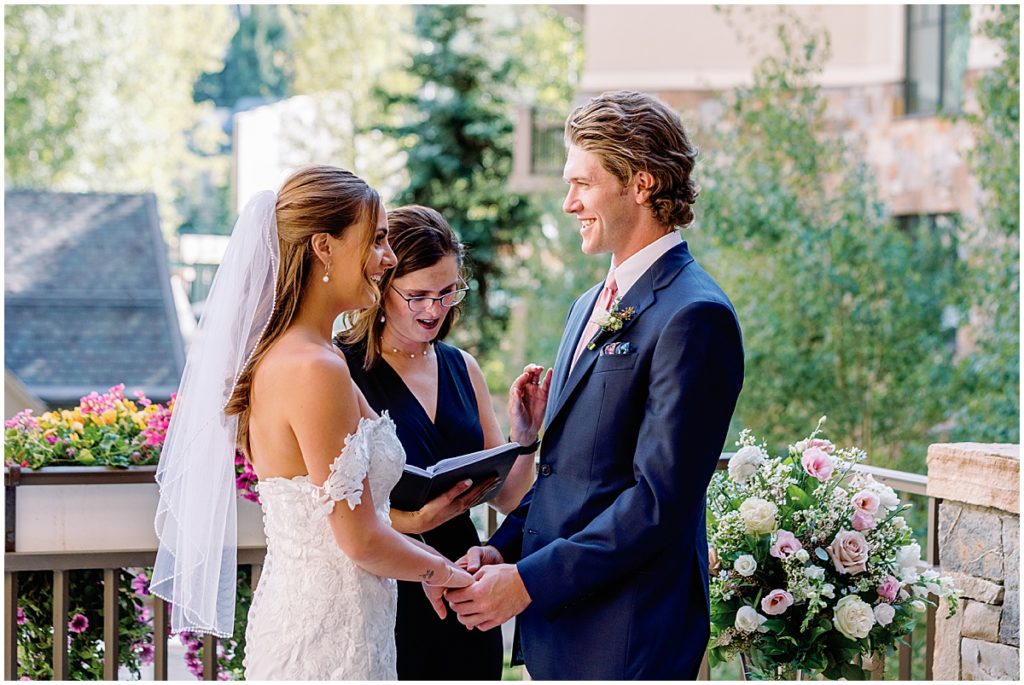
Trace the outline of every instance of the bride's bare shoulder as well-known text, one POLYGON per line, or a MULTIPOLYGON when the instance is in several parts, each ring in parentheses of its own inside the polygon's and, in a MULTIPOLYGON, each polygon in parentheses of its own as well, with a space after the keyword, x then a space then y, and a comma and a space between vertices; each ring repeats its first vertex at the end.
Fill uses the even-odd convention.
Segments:
POLYGON ((338 387, 347 387, 351 385, 351 378, 345 357, 332 345, 326 345, 299 332, 287 331, 267 352, 259 362, 254 374, 256 384, 287 394, 297 392, 307 396, 311 393, 330 392, 338 387))

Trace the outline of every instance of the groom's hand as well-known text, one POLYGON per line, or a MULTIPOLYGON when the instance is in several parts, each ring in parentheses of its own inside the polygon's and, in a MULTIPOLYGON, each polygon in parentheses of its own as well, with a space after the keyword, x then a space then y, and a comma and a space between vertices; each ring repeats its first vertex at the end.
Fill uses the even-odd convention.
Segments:
POLYGON ((476 628, 482 631, 486 631, 501 625, 527 608, 532 600, 522 581, 516 566, 512 564, 486 565, 475 574, 476 583, 467 587, 449 591, 444 595, 450 606, 458 615, 458 620, 469 629, 476 628))
POLYGON ((497 548, 489 545, 485 546, 475 546, 470 548, 465 554, 454 563, 470 573, 476 573, 482 566, 500 564, 504 562, 503 556, 497 548))

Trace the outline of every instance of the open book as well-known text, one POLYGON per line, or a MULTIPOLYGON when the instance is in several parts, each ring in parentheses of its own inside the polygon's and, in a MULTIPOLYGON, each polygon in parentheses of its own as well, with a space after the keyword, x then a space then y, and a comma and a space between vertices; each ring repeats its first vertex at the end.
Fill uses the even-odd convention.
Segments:
POLYGON ((497 481, 480 501, 486 501, 495 496, 515 461, 523 452, 523 447, 518 442, 511 442, 496 447, 445 459, 425 469, 407 464, 399 481, 391 492, 390 499, 392 508, 405 511, 414 511, 451 488, 461 480, 470 479, 475 485, 491 477, 498 477, 497 481))

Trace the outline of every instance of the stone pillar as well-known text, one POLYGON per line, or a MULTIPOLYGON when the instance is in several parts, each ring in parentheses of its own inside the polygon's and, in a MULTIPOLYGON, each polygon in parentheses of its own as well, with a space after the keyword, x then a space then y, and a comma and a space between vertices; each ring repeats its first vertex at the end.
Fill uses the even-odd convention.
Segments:
POLYGON ((945 602, 940 603, 937 613, 933 675, 936 680, 1020 680, 1019 647, 1019 469, 1019 445, 957 443, 931 445, 928 450, 928 496, 940 499, 938 539, 940 572, 950 576, 963 591, 957 617, 948 621, 943 619, 947 611, 945 602))

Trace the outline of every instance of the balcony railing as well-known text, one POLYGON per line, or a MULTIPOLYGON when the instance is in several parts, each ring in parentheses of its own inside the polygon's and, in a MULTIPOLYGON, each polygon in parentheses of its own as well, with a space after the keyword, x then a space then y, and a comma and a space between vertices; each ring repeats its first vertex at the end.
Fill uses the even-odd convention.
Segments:
MULTIPOLYGON (((153 566, 156 554, 155 543, 146 549, 119 550, 115 549, 51 552, 20 552, 17 537, 17 497, 19 488, 41 486, 152 483, 156 467, 134 467, 123 470, 70 467, 27 471, 12 467, 5 470, 5 501, 4 636, 5 656, 3 676, 5 680, 17 680, 17 622, 18 574, 24 572, 48 572, 53 574, 53 677, 57 680, 68 680, 67 617, 69 609, 69 573, 76 570, 102 569, 104 600, 104 680, 117 679, 119 654, 118 617, 118 576, 124 568, 153 566)), ((168 671, 168 618, 166 602, 154 596, 154 680, 166 680, 168 671)), ((869 466, 857 466, 898 492, 926 496, 927 477, 869 466)), ((926 563, 934 566, 938 558, 937 524, 938 500, 928 498, 926 563)), ((238 548, 239 566, 250 566, 253 591, 258 583, 266 547, 251 546, 238 548)), ((935 609, 930 606, 926 617, 926 648, 925 679, 931 680, 935 629, 935 609)), ((216 638, 204 636, 204 679, 216 680, 216 638)), ((911 646, 909 634, 898 650, 898 679, 911 680, 911 646)), ((884 663, 871 664, 872 679, 883 679, 884 663)), ((698 679, 707 680, 712 676, 705 659, 698 679)), ((730 455, 724 453, 717 467, 725 470, 730 455)), ((497 522, 492 510, 488 518, 489 533, 497 522)))

